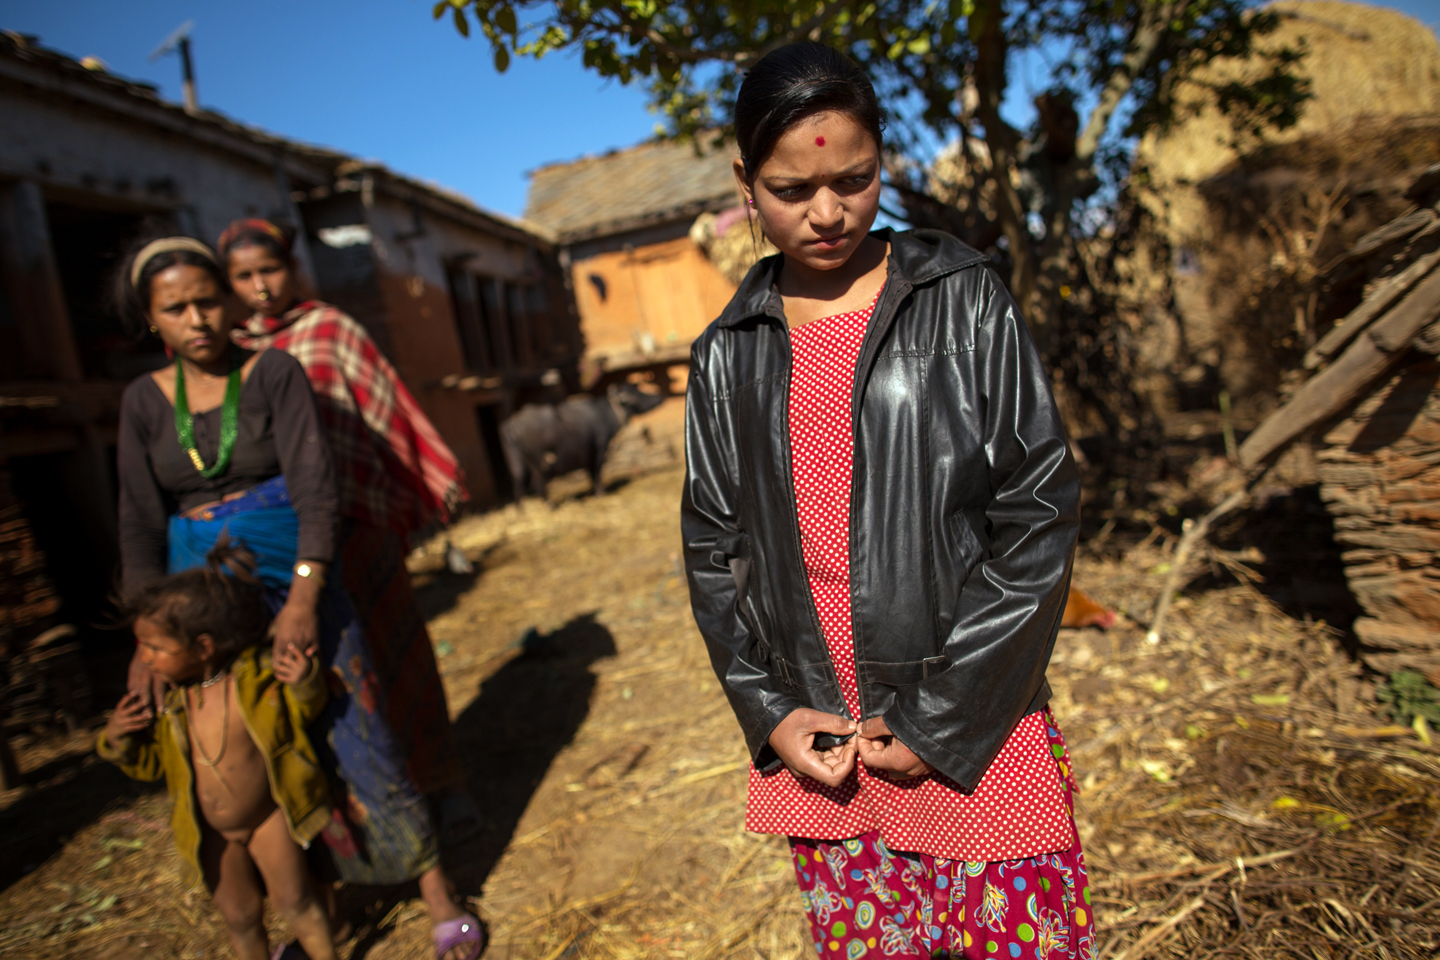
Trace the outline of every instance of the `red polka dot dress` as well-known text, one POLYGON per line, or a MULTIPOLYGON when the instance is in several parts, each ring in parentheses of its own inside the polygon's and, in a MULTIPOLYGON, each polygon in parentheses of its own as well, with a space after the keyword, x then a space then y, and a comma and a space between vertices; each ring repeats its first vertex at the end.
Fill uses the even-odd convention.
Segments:
MULTIPOLYGON (((746 822, 749 831, 837 841, 878 831, 885 847, 955 860, 987 862, 1029 857, 1070 849, 1076 836, 1067 798, 1068 759, 1058 732, 1043 712, 1021 720, 972 794, 963 795, 955 782, 938 773, 917 781, 894 781, 857 763, 857 770, 837 789, 796 778, 781 766, 765 774, 751 767, 746 822)), ((789 435, 803 557, 827 647, 850 714, 860 717, 850 606, 849 523, 854 443, 851 404, 856 363, 874 303, 869 308, 813 321, 791 331, 793 358, 789 398, 789 435)))

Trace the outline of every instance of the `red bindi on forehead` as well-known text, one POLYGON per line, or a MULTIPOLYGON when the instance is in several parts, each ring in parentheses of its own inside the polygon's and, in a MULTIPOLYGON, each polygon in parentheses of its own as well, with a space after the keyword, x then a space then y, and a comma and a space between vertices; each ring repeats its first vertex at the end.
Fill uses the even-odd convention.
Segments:
POLYGON ((825 146, 826 142, 824 136, 817 136, 815 140, 815 144, 821 147, 825 146))

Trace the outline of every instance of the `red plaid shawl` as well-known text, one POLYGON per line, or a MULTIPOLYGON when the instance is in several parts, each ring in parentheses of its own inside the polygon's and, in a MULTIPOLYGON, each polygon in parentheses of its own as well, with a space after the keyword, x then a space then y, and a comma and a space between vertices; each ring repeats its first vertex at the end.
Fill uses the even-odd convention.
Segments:
POLYGON ((299 359, 310 380, 334 450, 341 515, 409 535, 435 518, 447 521, 458 504, 468 498, 458 462, 387 359, 380 352, 364 328, 339 308, 319 301, 304 301, 278 318, 255 314, 232 336, 240 346, 255 351, 275 346, 299 359))

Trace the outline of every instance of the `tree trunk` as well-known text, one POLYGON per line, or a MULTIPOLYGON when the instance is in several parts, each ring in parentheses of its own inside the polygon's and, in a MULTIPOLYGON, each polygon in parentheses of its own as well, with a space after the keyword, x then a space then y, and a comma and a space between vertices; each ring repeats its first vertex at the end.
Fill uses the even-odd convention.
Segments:
POLYGON ((979 101, 975 112, 985 128, 985 140, 991 155, 991 174, 996 186, 996 209, 1000 227, 1008 243, 1013 266, 1010 282, 1010 290, 1042 352, 1046 356, 1047 327, 1044 309, 1037 300, 1038 260, 1025 220, 1025 208, 1010 175, 1017 165, 1021 136, 1001 118, 999 110, 1007 85, 1006 63, 1008 48, 1003 28, 1004 0, 977 0, 974 12, 968 19, 970 32, 978 52, 973 74, 979 101))

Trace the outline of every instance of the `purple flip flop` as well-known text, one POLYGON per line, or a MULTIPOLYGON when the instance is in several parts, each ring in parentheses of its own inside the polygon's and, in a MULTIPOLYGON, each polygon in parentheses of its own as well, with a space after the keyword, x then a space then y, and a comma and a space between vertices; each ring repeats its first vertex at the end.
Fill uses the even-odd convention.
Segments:
POLYGON ((441 922, 435 925, 433 933, 434 944, 437 958, 442 958, 452 949, 469 944, 472 948, 462 956, 461 960, 477 960, 483 951, 485 944, 485 933, 479 921, 475 916, 467 914, 457 918, 441 922))

